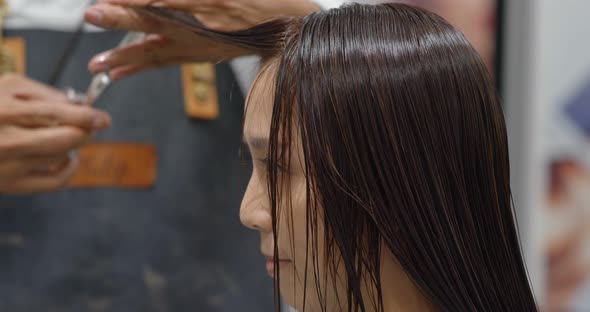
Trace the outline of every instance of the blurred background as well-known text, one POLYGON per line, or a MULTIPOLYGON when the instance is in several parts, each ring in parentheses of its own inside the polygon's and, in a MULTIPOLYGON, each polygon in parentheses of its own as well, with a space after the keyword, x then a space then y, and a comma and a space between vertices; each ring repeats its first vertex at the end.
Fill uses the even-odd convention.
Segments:
POLYGON ((500 87, 504 100, 510 139, 513 194, 519 218, 522 241, 531 277, 540 305, 547 311, 590 311, 590 139, 590 43, 586 35, 590 29, 590 22, 586 13, 590 8, 590 2, 573 0, 555 1, 538 0, 534 1, 507 1, 501 4, 502 16, 500 43, 500 87))
MULTIPOLYGON (((167 193, 168 187, 158 188, 156 198, 140 193, 122 195, 111 189, 99 196, 118 198, 122 206, 132 206, 142 202, 173 207, 165 213, 157 212, 157 208, 121 210, 113 209, 109 201, 89 214, 80 207, 71 210, 50 207, 55 199, 91 205, 86 191, 25 199, 3 198, 0 202, 0 311, 38 311, 31 302, 38 300, 54 304, 56 311, 179 311, 207 300, 207 311, 259 311, 272 308, 271 284, 261 268, 250 270, 263 261, 257 253, 257 233, 242 229, 237 218, 239 196, 244 190, 248 168, 209 168, 208 161, 215 161, 217 153, 227 155, 240 144, 237 140, 228 148, 213 150, 194 171, 175 171, 175 177, 203 179, 203 169, 209 179, 196 195, 191 186, 169 181, 172 189, 210 209, 197 212, 167 193), (154 230, 148 235, 133 231, 124 222, 136 222, 154 230), (203 201, 199 196, 206 193, 224 200, 203 201), (6 209, 23 205, 34 205, 29 209, 6 209), (198 238, 203 236, 219 238, 213 242, 198 238), (62 256, 69 253, 74 255, 67 263, 62 256), (88 298, 94 298, 93 305, 84 305, 88 298), (224 198, 229 187, 234 195, 224 198), (226 173, 228 177, 220 181, 218 175, 226 173), (194 228, 207 228, 212 230, 199 232, 194 228), (109 232, 91 234, 105 229, 109 232), (110 265, 112 259, 122 260, 110 265)), ((481 55, 494 77, 503 100, 509 133, 513 195, 519 222, 523 247, 535 292, 543 311, 590 312, 590 39, 590 0, 406 0, 440 14, 463 32, 481 55)), ((206 123, 212 130, 186 139, 192 142, 238 139, 242 97, 234 79, 227 78, 219 90, 220 97, 232 93, 225 101, 234 103, 233 108, 221 105, 221 116, 230 116, 236 126, 231 126, 223 119, 206 123)), ((157 77, 177 77, 179 69, 166 69, 147 74, 126 82, 118 89, 139 88, 153 82, 158 88, 157 77)), ((182 121, 176 124, 178 134, 205 127, 198 123, 182 121)), ((152 132, 141 132, 140 138, 163 135, 169 123, 157 124, 152 132)), ((86 70, 83 61, 102 48, 86 49, 80 62, 72 65, 79 71, 86 70)), ((174 156, 166 162, 171 166, 194 160, 189 152, 184 160, 174 156)), ((83 88, 87 81, 67 81, 67 73, 60 86, 68 84, 83 88)), ((120 37, 112 38, 95 34, 107 46, 115 44, 120 37)), ((138 130, 117 130, 119 134, 107 133, 105 138, 121 136, 138 130)), ((126 116, 118 104, 113 104, 112 114, 126 116)), ((44 81, 43 73, 27 70, 27 74, 44 81)), ((8 35, 33 36, 29 32, 8 31, 8 35)), ((217 67, 217 75, 229 74, 230 69, 217 67)), ((233 154, 229 162, 238 164, 238 156, 233 154)), ((162 144, 171 145, 167 137, 161 137, 162 144)), ((115 98, 115 88, 105 101, 115 98)), ((182 83, 178 78, 168 88, 182 83)), ((182 119, 185 113, 180 109, 176 113, 182 119)), ((130 108, 133 113, 146 107, 130 108)), ((174 152, 187 152, 184 146, 174 152)), ((31 59, 27 63, 36 64, 40 61, 31 59)), ((196 145, 193 150, 198 151, 203 147, 196 145)), ((52 0, 43 0, 49 6, 52 0)))

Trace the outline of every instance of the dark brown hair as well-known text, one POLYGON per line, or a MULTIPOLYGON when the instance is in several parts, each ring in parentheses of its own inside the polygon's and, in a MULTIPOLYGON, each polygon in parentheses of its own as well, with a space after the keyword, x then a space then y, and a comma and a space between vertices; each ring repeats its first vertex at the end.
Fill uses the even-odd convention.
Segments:
MULTIPOLYGON (((317 223, 323 221, 327 261, 334 267, 338 255, 346 273, 347 311, 365 311, 372 306, 383 311, 380 272, 382 252, 390 252, 432 304, 442 311, 537 311, 521 252, 511 199, 506 131, 500 103, 485 65, 463 35, 438 16, 420 9, 400 4, 366 5, 354 4, 300 18, 273 21, 242 32, 224 33, 198 30, 203 34, 256 50, 278 63, 269 152, 270 163, 288 165, 294 130, 299 132, 302 142, 307 185, 308 241, 317 260, 317 223), (370 302, 366 302, 361 290, 367 279, 376 292, 370 302)), ((277 208, 281 205, 285 184, 276 166, 269 166, 269 190, 276 239, 277 208)))

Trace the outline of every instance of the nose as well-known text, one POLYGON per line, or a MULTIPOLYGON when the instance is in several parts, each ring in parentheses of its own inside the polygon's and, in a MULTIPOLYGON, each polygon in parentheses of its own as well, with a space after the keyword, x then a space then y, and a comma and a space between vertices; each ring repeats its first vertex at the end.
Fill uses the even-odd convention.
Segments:
POLYGON ((240 220, 243 225, 251 229, 257 230, 261 232, 272 232, 272 220, 269 205, 269 200, 265 190, 266 183, 260 180, 255 173, 253 174, 249 181, 248 186, 241 203, 240 212, 240 220))

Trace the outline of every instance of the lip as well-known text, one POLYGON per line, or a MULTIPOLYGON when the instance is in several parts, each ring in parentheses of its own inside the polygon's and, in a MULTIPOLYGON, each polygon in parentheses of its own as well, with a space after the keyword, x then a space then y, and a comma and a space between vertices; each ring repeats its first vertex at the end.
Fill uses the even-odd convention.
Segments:
MULTIPOLYGON (((275 261, 274 257, 272 257, 266 256, 266 270, 268 275, 272 277, 274 277, 275 271, 275 261)), ((278 262, 279 268, 282 268, 292 262, 291 260, 279 259, 278 262)))

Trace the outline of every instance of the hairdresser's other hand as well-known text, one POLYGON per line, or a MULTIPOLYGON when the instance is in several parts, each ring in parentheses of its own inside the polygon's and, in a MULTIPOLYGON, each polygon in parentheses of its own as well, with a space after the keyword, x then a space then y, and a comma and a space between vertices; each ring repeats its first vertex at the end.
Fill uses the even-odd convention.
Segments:
POLYGON ((69 156, 69 152, 89 141, 94 131, 109 128, 111 120, 108 114, 88 107, 79 106, 68 103, 63 93, 18 75, 5 74, 0 77, 0 193, 8 193, 17 194, 50 191, 58 189, 66 183, 77 167, 77 160, 69 156))
POLYGON ((164 0, 160 1, 148 0, 103 0, 98 4, 87 9, 85 16, 86 21, 103 28, 145 32, 151 34, 143 41, 102 53, 92 59, 88 67, 91 72, 110 70, 113 79, 118 79, 147 69, 190 62, 217 62, 243 55, 251 54, 251 52, 241 48, 225 44, 199 36, 174 25, 165 24, 152 17, 140 13, 132 8, 152 5, 182 10, 192 13, 207 27, 215 30, 226 31, 245 29, 267 20, 281 16, 305 15, 320 9, 308 0, 164 0))

